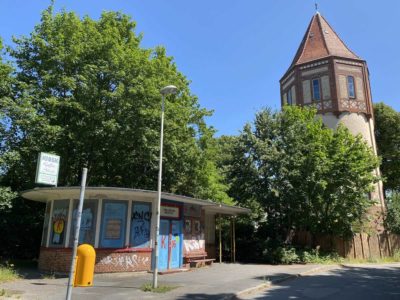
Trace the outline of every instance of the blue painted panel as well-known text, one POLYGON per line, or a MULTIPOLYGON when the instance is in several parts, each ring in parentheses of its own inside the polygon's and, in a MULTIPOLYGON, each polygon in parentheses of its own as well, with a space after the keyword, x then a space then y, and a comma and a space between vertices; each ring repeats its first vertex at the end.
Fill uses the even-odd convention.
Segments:
POLYGON ((175 268, 179 268, 181 265, 181 259, 182 257, 181 252, 182 246, 181 248, 182 238, 182 221, 171 221, 171 240, 170 267, 171 269, 175 268))
POLYGON ((125 240, 126 224, 127 202, 115 201, 105 201, 103 207, 103 215, 101 229, 100 246, 106 248, 123 248, 125 240))
POLYGON ((133 203, 132 207, 131 228, 131 233, 130 242, 133 247, 143 248, 150 247, 150 235, 151 213, 151 205, 148 203, 133 203))
POLYGON ((169 221, 167 220, 160 220, 160 229, 158 243, 159 250, 158 267, 159 270, 165 270, 168 268, 169 236, 169 221))

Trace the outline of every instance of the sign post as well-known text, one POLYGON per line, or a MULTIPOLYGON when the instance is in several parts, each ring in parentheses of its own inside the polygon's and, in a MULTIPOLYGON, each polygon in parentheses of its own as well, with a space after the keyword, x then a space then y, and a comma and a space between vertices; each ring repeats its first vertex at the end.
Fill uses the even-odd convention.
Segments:
POLYGON ((81 218, 83 206, 85 190, 87 174, 87 168, 83 168, 81 184, 80 196, 79 201, 78 210, 76 218, 75 230, 73 248, 72 255, 72 259, 70 269, 68 284, 67 291, 66 300, 70 300, 71 298, 72 292, 73 280, 75 268, 75 263, 76 257, 79 238, 80 226, 81 222, 81 218))
POLYGON ((39 152, 36 173, 35 183, 49 185, 53 186, 57 186, 59 170, 60 162, 60 156, 43 152, 39 152))

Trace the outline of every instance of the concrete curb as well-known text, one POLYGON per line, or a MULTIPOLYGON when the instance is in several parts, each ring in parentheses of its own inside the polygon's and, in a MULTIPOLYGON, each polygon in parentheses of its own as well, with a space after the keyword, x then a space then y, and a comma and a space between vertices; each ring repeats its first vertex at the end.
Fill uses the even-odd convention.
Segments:
POLYGON ((252 295, 265 290, 269 288, 275 284, 283 282, 288 280, 297 278, 315 273, 317 273, 328 270, 337 268, 341 268, 343 266, 340 264, 338 265, 334 265, 318 266, 310 270, 309 270, 295 274, 293 274, 286 276, 270 280, 264 283, 238 292, 231 296, 225 297, 224 300, 240 300, 240 297, 252 295))
POLYGON ((346 267, 348 268, 355 267, 362 267, 379 266, 391 265, 391 266, 395 265, 400 266, 400 262, 385 262, 381 263, 344 263, 338 264, 342 267, 346 267))

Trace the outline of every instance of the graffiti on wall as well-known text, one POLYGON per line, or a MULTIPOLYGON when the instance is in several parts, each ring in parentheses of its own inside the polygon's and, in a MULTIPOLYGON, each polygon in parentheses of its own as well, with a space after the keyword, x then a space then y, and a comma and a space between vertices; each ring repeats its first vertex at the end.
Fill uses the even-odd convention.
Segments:
POLYGON ((186 252, 189 252, 203 250, 205 249, 205 242, 204 238, 202 239, 196 239, 184 240, 184 245, 186 252))
MULTIPOLYGON (((53 224, 52 229, 52 236, 51 243, 54 245, 60 245, 64 243, 65 231, 65 225, 67 221, 68 207, 66 208, 62 207, 53 210, 53 215, 52 220, 53 224)), ((60 201, 60 206, 64 203, 60 201)))
POLYGON ((142 203, 134 203, 132 210, 132 215, 131 220, 132 218, 131 229, 131 240, 132 246, 137 247, 150 247, 150 234, 151 212, 151 208, 150 204, 142 203))
POLYGON ((150 259, 149 257, 139 256, 136 254, 131 254, 133 255, 126 254, 128 255, 108 256, 107 256, 101 259, 99 263, 105 265, 111 265, 125 269, 129 270, 130 269, 140 267, 149 267, 150 263, 150 259))

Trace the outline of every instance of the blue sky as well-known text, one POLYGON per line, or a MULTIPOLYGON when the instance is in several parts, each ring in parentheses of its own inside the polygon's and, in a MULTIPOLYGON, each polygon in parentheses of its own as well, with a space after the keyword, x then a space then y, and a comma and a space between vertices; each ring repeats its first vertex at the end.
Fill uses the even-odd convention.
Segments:
MULTIPOLYGON (((152 47, 162 45, 166 47, 168 55, 173 56, 180 71, 190 79, 192 92, 198 96, 201 106, 215 111, 207 122, 218 130, 217 135, 228 134, 238 134, 246 122, 252 121, 256 112, 265 106, 280 109, 279 80, 288 67, 299 45, 310 20, 315 11, 313 0, 191 0, 56 0, 56 10, 61 8, 97 19, 103 10, 118 10, 130 15, 137 23, 137 32, 144 33, 143 47, 152 47)), ((400 1, 396 0, 375 1, 371 0, 319 0, 319 5, 321 13, 344 41, 355 53, 367 61, 369 68, 373 98, 374 102, 382 101, 399 111, 400 107, 400 32, 400 1)), ((40 12, 47 7, 50 1, 0 0, 0 35, 8 45, 11 41, 11 36, 27 35, 40 20, 40 12)))

